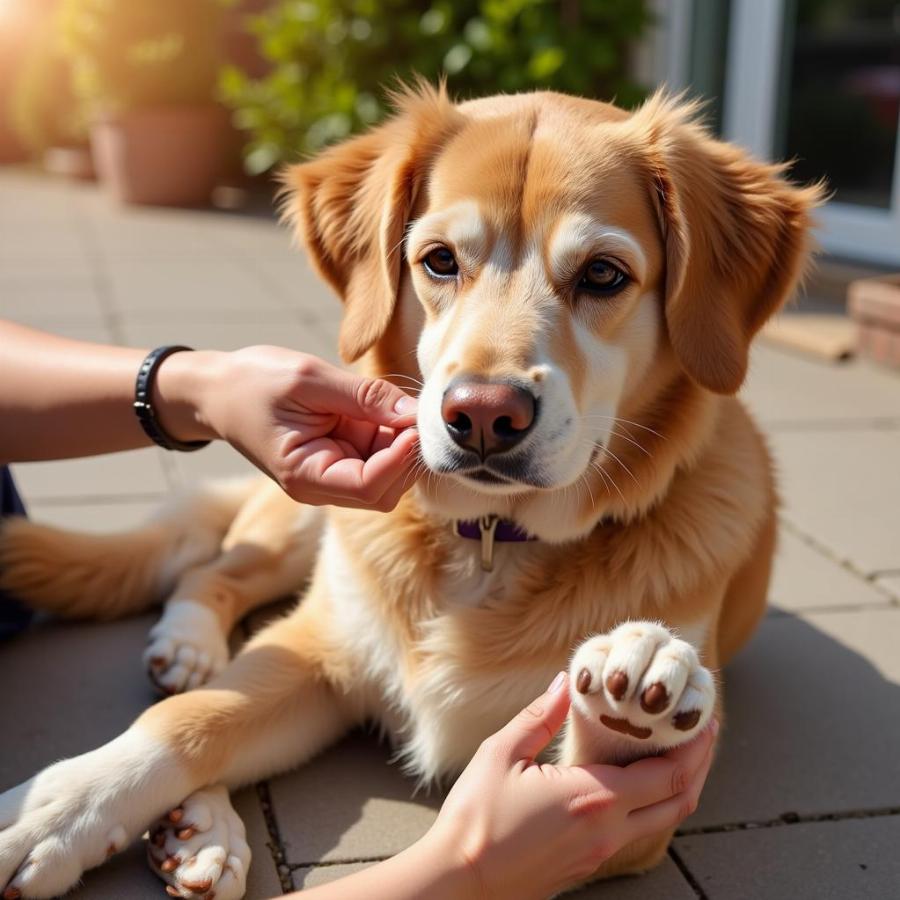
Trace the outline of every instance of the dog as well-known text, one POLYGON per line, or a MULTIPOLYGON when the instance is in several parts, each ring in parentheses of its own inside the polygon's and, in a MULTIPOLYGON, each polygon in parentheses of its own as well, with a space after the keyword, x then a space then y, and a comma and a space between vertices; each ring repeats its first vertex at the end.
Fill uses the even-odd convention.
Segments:
MULTIPOLYGON (((632 113, 601 102, 544 92, 453 102, 444 89, 419 85, 401 92, 391 120, 285 172, 286 212, 319 273, 343 300, 340 353, 366 373, 420 386, 418 421, 423 476, 392 512, 301 507, 265 478, 213 486, 178 500, 148 525, 121 535, 86 536, 16 520, 0 536, 2 584, 38 607, 73 616, 118 617, 166 600, 144 659, 155 681, 170 694, 108 745, 53 765, 0 797, 0 886, 8 897, 54 897, 150 828, 149 857, 175 897, 242 897, 250 853, 226 790, 302 764, 360 722, 375 721, 390 735, 411 774, 426 782, 461 771, 481 742, 538 694, 561 667, 570 669, 573 703, 556 758, 564 764, 626 761, 689 741, 721 707, 717 672, 747 640, 763 614, 776 536, 777 496, 767 444, 735 395, 746 376, 750 340, 794 291, 811 257, 811 216, 823 190, 790 184, 783 166, 764 164, 704 131, 694 106, 658 93, 632 113), (309 584, 296 609, 262 629, 229 663, 226 639, 233 625, 251 609, 309 584)), ((671 833, 628 845, 583 879, 644 871, 662 860, 671 833)))

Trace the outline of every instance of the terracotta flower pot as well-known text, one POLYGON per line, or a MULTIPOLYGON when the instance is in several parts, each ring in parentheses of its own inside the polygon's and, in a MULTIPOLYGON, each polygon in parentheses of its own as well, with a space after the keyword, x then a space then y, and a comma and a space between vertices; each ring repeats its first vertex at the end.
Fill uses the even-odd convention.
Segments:
POLYGON ((227 113, 220 107, 209 105, 135 110, 94 124, 91 130, 91 142, 96 169, 101 179, 117 199, 126 203, 181 206, 206 205, 221 174, 228 131, 227 113))

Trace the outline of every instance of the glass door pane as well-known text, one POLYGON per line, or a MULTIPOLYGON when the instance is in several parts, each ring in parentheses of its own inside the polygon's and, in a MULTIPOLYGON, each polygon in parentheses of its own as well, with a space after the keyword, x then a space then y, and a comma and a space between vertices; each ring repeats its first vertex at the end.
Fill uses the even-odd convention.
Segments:
POLYGON ((773 157, 797 160, 791 172, 800 183, 826 177, 838 203, 875 208, 890 209, 897 156, 898 120, 900 113, 900 4, 894 0, 785 0, 783 49, 773 157))

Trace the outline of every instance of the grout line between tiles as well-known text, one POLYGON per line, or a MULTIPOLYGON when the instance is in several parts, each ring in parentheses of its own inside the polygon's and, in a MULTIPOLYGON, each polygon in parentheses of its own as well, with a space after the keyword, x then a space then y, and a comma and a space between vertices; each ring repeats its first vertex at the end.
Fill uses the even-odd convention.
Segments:
POLYGON ((873 809, 803 815, 791 812, 787 812, 774 819, 759 821, 727 823, 719 825, 701 826, 694 828, 680 829, 676 832, 675 837, 686 837, 783 827, 801 824, 808 824, 888 817, 900 815, 900 807, 887 807, 873 809))
POLYGON ((256 784, 255 788, 269 836, 266 845, 269 849, 273 864, 282 889, 286 893, 293 891, 293 886, 290 874, 293 868, 286 862, 284 845, 281 837, 268 783, 266 780, 256 784))
POLYGON ((332 860, 323 860, 311 862, 291 863, 286 864, 291 872, 306 868, 320 868, 380 862, 390 858, 389 856, 381 855, 368 857, 364 856, 355 858, 332 860))
POLYGON ((681 856, 671 843, 668 849, 668 854, 684 879, 699 900, 709 900, 707 895, 681 856))

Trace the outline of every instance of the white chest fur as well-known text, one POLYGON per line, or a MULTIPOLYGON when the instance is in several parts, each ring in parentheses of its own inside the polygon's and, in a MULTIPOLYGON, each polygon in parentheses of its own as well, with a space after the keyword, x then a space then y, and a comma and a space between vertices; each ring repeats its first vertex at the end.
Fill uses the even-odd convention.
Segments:
POLYGON ((440 643, 428 637, 453 626, 454 612, 482 604, 514 576, 517 568, 515 552, 519 545, 501 548, 493 573, 480 572, 478 542, 465 541, 443 584, 439 616, 424 624, 421 640, 413 647, 407 646, 371 600, 335 530, 328 527, 322 545, 330 595, 333 629, 357 667, 359 701, 366 714, 380 721, 399 749, 406 769, 426 781, 463 768, 481 741, 536 696, 567 660, 537 660, 529 669, 476 675, 463 669, 456 660, 439 652, 440 643))

